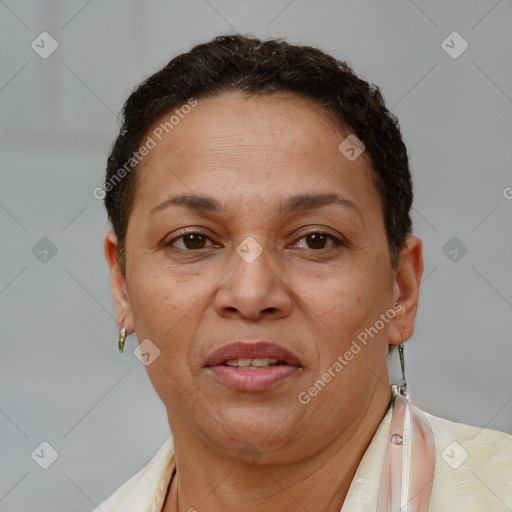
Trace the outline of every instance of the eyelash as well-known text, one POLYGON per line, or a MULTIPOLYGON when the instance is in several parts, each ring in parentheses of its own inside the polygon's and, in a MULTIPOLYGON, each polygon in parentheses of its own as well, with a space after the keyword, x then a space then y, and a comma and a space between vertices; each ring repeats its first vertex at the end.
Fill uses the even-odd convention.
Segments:
MULTIPOLYGON (((325 232, 319 231, 312 231, 302 235, 294 244, 301 240, 310 236, 316 234, 322 235, 331 240, 334 244, 329 247, 318 249, 308 249, 315 252, 323 250, 327 250, 334 247, 339 246, 348 246, 345 242, 330 234, 325 232)), ((207 235, 199 231, 190 231, 182 234, 174 238, 165 244, 165 246, 172 246, 173 243, 183 238, 188 235, 199 235, 211 240, 207 235)), ((203 249, 208 249, 208 247, 204 248, 194 249, 187 249, 175 248, 185 252, 198 252, 203 249)))

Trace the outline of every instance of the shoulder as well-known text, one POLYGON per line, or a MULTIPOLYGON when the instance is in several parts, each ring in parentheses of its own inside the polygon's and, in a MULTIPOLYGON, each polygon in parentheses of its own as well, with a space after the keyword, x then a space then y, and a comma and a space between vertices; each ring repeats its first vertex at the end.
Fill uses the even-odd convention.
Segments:
POLYGON ((169 436, 147 464, 125 482, 97 507, 91 512, 132 512, 144 510, 151 510, 154 505, 163 501, 172 472, 174 468, 174 445, 172 436, 169 436))
POLYGON ((456 510, 474 511, 479 510, 505 510, 512 507, 512 435, 506 433, 450 421, 430 414, 426 414, 433 430, 436 449, 436 466, 431 504, 431 511, 456 510))

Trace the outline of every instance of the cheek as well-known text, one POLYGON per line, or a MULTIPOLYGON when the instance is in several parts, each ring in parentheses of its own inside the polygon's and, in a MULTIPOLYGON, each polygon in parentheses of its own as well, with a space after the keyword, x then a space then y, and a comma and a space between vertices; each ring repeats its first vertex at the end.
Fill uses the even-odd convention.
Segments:
POLYGON ((160 265, 148 264, 149 271, 137 272, 135 268, 130 281, 131 285, 128 290, 135 328, 139 340, 149 339, 157 345, 160 350, 159 363, 175 375, 180 374, 183 378, 190 369, 198 330, 201 326, 211 298, 209 292, 215 285, 216 279, 211 279, 203 272, 187 272, 186 275, 170 265, 160 265))
POLYGON ((147 265, 153 270, 145 271, 135 268, 129 282, 128 293, 137 333, 146 337, 156 337, 161 338, 164 333, 172 334, 173 326, 179 329, 180 320, 185 317, 198 301, 202 293, 198 277, 191 276, 186 278, 180 278, 179 273, 164 266, 147 265))
MULTIPOLYGON (((329 367, 338 356, 343 354, 366 328, 372 326, 386 308, 382 303, 382 297, 378 290, 380 286, 370 272, 354 272, 337 278, 324 281, 320 289, 315 289, 315 294, 310 296, 309 300, 312 316, 322 320, 315 325, 323 333, 317 341, 319 361, 322 368, 329 367)), ((318 338, 318 334, 312 333, 318 338)))
POLYGON ((145 367, 155 390, 165 404, 172 403, 176 411, 185 407, 184 403, 180 405, 179 398, 183 398, 183 388, 191 389, 191 376, 187 363, 189 350, 193 343, 197 326, 200 321, 200 297, 205 293, 196 286, 199 278, 177 279, 175 273, 156 268, 149 272, 142 272, 136 276, 133 271, 128 292, 135 328, 139 342, 149 338, 161 351, 155 360, 145 367))

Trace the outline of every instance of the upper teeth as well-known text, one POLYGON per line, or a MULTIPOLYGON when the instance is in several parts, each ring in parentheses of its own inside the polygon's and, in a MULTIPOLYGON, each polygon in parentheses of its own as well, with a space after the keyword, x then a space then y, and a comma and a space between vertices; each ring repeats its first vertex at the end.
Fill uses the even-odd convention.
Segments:
POLYGON ((275 364, 278 360, 273 358, 253 359, 246 359, 240 358, 226 361, 224 365, 235 367, 242 367, 246 368, 253 367, 259 368, 264 367, 275 364))

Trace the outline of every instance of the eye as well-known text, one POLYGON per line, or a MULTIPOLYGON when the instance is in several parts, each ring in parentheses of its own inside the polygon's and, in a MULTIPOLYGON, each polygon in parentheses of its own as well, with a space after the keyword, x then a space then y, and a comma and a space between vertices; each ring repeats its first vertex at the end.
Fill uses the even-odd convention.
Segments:
MULTIPOLYGON (((346 244, 342 241, 330 234, 322 232, 315 231, 305 234, 299 240, 307 239, 307 243, 310 249, 316 249, 314 250, 330 248, 325 246, 326 241, 330 239, 334 243, 329 247, 340 246, 345 246, 346 244)), ((296 241, 293 245, 297 245, 296 241)))
POLYGON ((183 240, 182 241, 183 246, 178 248, 184 250, 194 250, 201 249, 205 248, 205 244, 206 240, 210 240, 210 238, 204 234, 199 232, 188 232, 186 233, 174 238, 167 243, 166 246, 171 246, 176 247, 174 243, 179 240, 183 240))
MULTIPOLYGON (((207 240, 211 240, 208 236, 200 232, 188 232, 174 238, 164 245, 175 247, 182 250, 189 251, 198 250, 208 248, 208 246, 205 246, 207 240), (178 247, 174 244, 178 241, 181 241, 182 247, 178 247)), ((342 246, 346 245, 343 241, 327 233, 317 231, 313 231, 304 235, 295 242, 292 246, 296 246, 300 240, 306 240, 308 247, 307 248, 315 250, 328 249, 329 247, 342 246), (331 240, 332 244, 326 247, 326 241, 331 240)), ((213 244, 210 247, 215 247, 213 244)))

